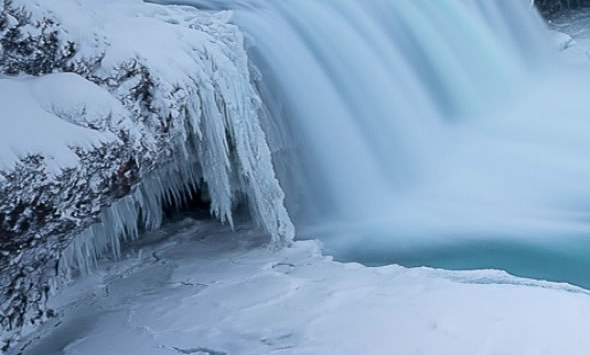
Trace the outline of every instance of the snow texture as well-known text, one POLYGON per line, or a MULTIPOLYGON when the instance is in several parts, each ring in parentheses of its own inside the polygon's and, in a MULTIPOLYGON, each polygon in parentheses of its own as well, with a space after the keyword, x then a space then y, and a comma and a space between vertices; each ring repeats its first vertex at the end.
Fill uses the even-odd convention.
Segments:
POLYGON ((276 245, 289 243, 295 232, 283 203, 284 195, 275 176, 270 153, 259 119, 263 106, 252 83, 242 33, 229 23, 231 12, 205 13, 189 7, 144 4, 141 0, 106 1, 54 0, 48 1, 2 0, 0 15, 0 103, 2 107, 0 142, 0 287, 8 292, 0 293, 0 347, 5 349, 18 338, 24 325, 35 325, 52 314, 43 305, 57 273, 66 278, 92 267, 104 252, 119 256, 121 240, 134 240, 138 235, 138 219, 147 230, 160 226, 163 205, 181 203, 191 189, 200 188, 211 201, 211 213, 233 226, 232 208, 243 201, 248 204, 255 220, 276 245))

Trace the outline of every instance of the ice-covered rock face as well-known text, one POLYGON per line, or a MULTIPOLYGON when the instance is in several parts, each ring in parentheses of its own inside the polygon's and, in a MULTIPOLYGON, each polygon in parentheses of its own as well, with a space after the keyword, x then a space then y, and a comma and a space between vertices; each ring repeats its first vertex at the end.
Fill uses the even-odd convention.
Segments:
POLYGON ((2 108, 0 143, 0 348, 6 349, 21 331, 51 315, 44 307, 45 298, 56 275, 91 267, 97 256, 106 251, 117 253, 121 239, 137 237, 137 219, 147 228, 159 227, 162 203, 179 203, 188 189, 199 185, 211 199, 211 212, 222 221, 232 222, 232 209, 244 195, 254 217, 275 243, 287 243, 295 232, 283 204, 284 195, 275 176, 265 135, 258 120, 262 105, 251 80, 242 35, 236 27, 228 23, 231 12, 204 13, 192 8, 150 5, 138 0, 95 1, 59 0, 33 2, 26 0, 2 0, 0 4, 0 99, 2 108))

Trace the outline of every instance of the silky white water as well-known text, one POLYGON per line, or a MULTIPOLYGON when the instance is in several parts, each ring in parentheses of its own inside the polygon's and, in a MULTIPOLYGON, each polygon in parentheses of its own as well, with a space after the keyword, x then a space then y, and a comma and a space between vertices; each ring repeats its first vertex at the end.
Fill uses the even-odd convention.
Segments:
POLYGON ((187 0, 182 2, 203 8, 235 10, 234 21, 247 33, 251 58, 260 73, 259 88, 268 110, 267 129, 277 171, 301 236, 321 237, 329 252, 344 260, 358 260, 371 264, 398 262, 407 265, 425 265, 455 268, 499 267, 517 274, 590 285, 590 200, 590 107, 584 93, 590 92, 590 71, 586 68, 567 68, 552 57, 545 25, 528 1, 508 0, 485 1, 477 0, 283 0, 223 1, 187 0))

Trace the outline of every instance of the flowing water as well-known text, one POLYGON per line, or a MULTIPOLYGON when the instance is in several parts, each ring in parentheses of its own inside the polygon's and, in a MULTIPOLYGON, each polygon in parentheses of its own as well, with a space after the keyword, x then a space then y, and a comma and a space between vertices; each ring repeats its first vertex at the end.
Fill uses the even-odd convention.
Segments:
POLYGON ((248 35, 249 53, 260 74, 259 88, 268 109, 267 131, 275 152, 275 163, 301 236, 321 237, 328 252, 343 260, 357 260, 372 265, 394 263, 410 266, 423 265, 462 269, 499 268, 518 275, 569 282, 590 288, 590 106, 584 92, 590 92, 590 70, 563 66, 553 58, 545 25, 528 1, 512 0, 281 0, 186 0, 182 3, 210 9, 234 9, 234 21, 248 35))

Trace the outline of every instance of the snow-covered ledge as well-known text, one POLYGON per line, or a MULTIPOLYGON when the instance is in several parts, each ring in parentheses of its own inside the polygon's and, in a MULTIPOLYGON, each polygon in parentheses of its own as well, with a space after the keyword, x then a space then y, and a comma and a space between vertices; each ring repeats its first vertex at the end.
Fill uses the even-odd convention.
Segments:
POLYGON ((255 219, 275 243, 288 243, 294 235, 294 229, 283 203, 284 195, 274 174, 270 153, 259 119, 262 104, 252 83, 242 33, 230 23, 231 13, 205 13, 189 7, 151 5, 138 0, 0 0, 0 105, 4 111, 0 119, 0 348, 5 350, 22 334, 52 314, 45 307, 46 297, 56 276, 69 274, 74 269, 89 269, 102 252, 118 253, 120 240, 137 237, 138 219, 147 229, 159 227, 162 217, 162 203, 180 201, 192 187, 200 187, 211 197, 211 212, 222 221, 232 224, 232 209, 244 195, 255 219))

